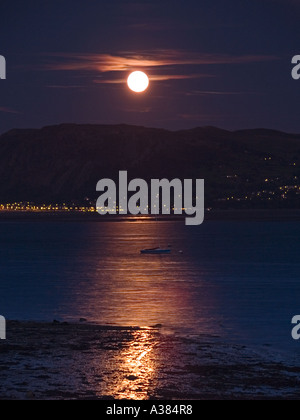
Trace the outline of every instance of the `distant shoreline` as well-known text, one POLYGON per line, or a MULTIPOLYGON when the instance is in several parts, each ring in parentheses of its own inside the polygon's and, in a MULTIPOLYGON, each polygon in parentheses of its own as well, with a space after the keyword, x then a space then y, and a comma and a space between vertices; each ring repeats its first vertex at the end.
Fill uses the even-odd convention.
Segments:
MULTIPOLYGON (((39 212, 5 211, 0 211, 0 222, 15 221, 25 221, 74 222, 137 222, 146 221, 150 222, 159 221, 177 221, 182 222, 185 220, 185 216, 163 216, 163 215, 156 218, 150 215, 148 216, 113 216, 109 215, 105 216, 101 216, 95 213, 91 214, 76 212, 39 212)), ((205 221, 300 221, 300 209, 262 209, 254 210, 214 210, 205 214, 205 221)))

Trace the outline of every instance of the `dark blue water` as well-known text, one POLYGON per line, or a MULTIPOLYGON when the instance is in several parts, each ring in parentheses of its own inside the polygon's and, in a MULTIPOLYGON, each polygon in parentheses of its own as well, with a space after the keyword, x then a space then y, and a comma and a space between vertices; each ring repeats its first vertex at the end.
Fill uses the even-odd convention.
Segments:
POLYGON ((300 344, 291 340, 291 318, 300 313, 300 224, 295 222, 207 222, 199 227, 186 227, 183 222, 122 222, 118 223, 54 222, 0 222, 0 313, 9 319, 30 320, 77 320, 81 317, 104 324, 149 326, 160 323, 170 330, 200 334, 218 335, 224 338, 256 344, 269 344, 274 347, 297 348, 300 344), (168 256, 141 256, 139 250, 147 247, 172 244, 173 252, 168 256))

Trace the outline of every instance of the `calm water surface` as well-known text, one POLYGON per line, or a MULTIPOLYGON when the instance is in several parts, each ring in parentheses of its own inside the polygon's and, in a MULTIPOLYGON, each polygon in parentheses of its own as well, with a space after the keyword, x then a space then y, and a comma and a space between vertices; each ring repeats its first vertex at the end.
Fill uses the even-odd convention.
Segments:
POLYGON ((300 344, 291 340, 291 318, 300 312, 300 260, 300 224, 295 222, 207 222, 199 227, 186 227, 183 222, 146 222, 99 223, 71 222, 0 222, 0 313, 10 319, 29 320, 77 320, 81 317, 103 324, 148 326, 162 323, 167 330, 183 333, 215 335, 240 342, 271 345, 275 347, 297 348, 300 344), (150 255, 140 255, 140 249, 159 245, 164 246, 172 244, 173 254, 164 256, 150 255))

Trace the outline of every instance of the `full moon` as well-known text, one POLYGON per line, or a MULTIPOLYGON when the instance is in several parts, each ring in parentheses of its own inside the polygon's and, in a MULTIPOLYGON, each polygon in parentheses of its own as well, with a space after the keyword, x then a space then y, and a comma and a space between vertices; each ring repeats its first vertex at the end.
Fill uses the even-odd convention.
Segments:
POLYGON ((131 73, 127 81, 128 87, 134 92, 139 93, 143 92, 148 88, 149 84, 149 79, 147 75, 143 72, 139 71, 134 71, 136 72, 131 73))

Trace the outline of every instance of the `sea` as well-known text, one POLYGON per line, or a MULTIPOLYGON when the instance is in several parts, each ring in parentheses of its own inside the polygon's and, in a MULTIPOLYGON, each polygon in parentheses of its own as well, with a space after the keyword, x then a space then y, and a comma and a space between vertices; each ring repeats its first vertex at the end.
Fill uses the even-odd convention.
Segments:
POLYGON ((186 227, 183 221, 153 221, 146 218, 111 222, 59 221, 0 221, 0 314, 11 320, 57 321, 78 322, 80 318, 92 323, 115 326, 160 326, 166 334, 177 334, 193 336, 207 335, 236 343, 300 354, 300 342, 292 339, 292 318, 300 313, 300 224, 296 222, 260 222, 208 221, 197 227, 186 227), (140 250, 157 246, 172 247, 171 255, 141 255, 140 250))

